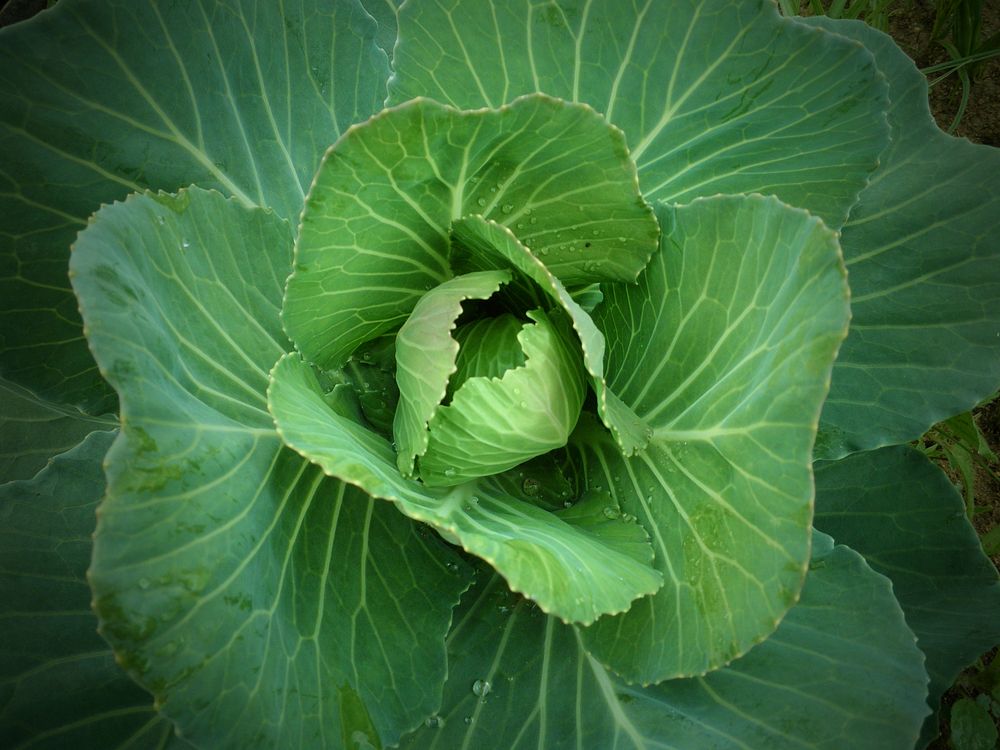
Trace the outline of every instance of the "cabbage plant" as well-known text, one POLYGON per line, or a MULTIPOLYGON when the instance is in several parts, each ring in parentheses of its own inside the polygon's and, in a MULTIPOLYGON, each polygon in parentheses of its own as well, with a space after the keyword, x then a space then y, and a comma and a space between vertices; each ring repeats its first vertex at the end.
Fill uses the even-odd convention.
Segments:
POLYGON ((1000 155, 939 132, 929 114, 923 77, 889 38, 857 22, 784 18, 765 0, 622 2, 607 0, 363 0, 65 0, 0 35, 3 461, 0 513, 0 745, 22 748, 914 748, 935 737, 939 699, 958 671, 1000 640, 1000 586, 948 478, 909 444, 937 421, 968 410, 1000 384, 1000 155))

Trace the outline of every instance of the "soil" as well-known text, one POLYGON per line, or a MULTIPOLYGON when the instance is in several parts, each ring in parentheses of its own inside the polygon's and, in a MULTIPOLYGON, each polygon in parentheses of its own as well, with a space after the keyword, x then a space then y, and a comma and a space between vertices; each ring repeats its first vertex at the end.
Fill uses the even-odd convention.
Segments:
MULTIPOLYGON (((1000 147, 1000 58, 992 58, 979 65, 975 73, 967 108, 954 134, 965 137, 974 142, 1000 147)), ((947 61, 951 58, 944 47, 931 39, 935 16, 934 3, 929 0, 912 0, 902 4, 897 12, 890 17, 889 32, 900 46, 921 68, 947 61)), ((961 98, 962 88, 958 75, 952 75, 930 88, 931 109, 941 127, 947 130, 957 113, 961 98)), ((1000 30, 1000 0, 984 0, 980 38, 984 40, 1000 30)))

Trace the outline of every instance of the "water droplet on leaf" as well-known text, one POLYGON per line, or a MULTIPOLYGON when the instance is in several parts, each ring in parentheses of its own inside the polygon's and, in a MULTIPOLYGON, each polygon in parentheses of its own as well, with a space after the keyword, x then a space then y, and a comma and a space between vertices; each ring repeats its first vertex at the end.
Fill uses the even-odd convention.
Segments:
POLYGON ((482 698, 489 694, 492 689, 492 686, 490 682, 486 680, 477 680, 473 683, 472 692, 478 697, 482 698))

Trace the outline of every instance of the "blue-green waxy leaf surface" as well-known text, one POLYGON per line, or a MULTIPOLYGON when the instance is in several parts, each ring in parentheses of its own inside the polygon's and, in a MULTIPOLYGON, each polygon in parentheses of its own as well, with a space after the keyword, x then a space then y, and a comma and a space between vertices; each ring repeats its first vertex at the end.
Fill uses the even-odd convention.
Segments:
POLYGON ((144 750, 151 748, 182 750, 191 747, 174 736, 172 725, 155 711, 152 696, 137 686, 122 672, 110 648, 96 632, 97 621, 90 609, 91 593, 86 578, 97 505, 106 487, 101 462, 115 435, 110 432, 93 432, 74 448, 57 457, 33 479, 0 484, 0 745, 6 748, 41 750, 144 750))
POLYGON ((635 172, 620 132, 603 121, 591 108, 539 96, 525 97, 499 110, 460 111, 426 100, 416 100, 385 111, 351 130, 328 151, 307 199, 296 244, 294 274, 290 277, 282 314, 286 331, 307 360, 323 367, 339 367, 359 344, 400 326, 423 294, 453 275, 449 260, 451 223, 467 214, 479 214, 518 230, 518 236, 535 251, 547 253, 546 264, 564 283, 585 283, 607 279, 634 280, 656 246, 657 227, 651 211, 639 195, 635 172))
POLYGON ((872 571, 859 555, 818 535, 814 564, 800 601, 771 638, 731 665, 703 677, 675 680, 644 688, 626 683, 590 654, 578 631, 540 613, 531 603, 511 594, 487 570, 463 599, 449 637, 450 671, 442 710, 402 743, 402 747, 451 750, 493 747, 520 749, 602 748, 608 750, 744 750, 748 748, 844 750, 911 750, 926 709, 924 702, 926 679, 920 656, 886 579, 872 571))
POLYGON ((836 462, 818 462, 816 474, 817 491, 816 526, 862 553, 873 568, 890 578, 910 629, 916 634, 931 679, 928 701, 933 711, 925 723, 919 747, 923 747, 938 734, 938 708, 942 694, 953 683, 959 672, 1000 641, 1000 576, 983 552, 977 534, 965 515, 964 502, 948 478, 922 454, 908 447, 894 447, 855 455, 836 462))
POLYGON ((706 672, 728 662, 771 633, 798 596, 808 559, 813 494, 811 450, 835 352, 846 332, 848 317, 847 287, 836 236, 816 218, 767 196, 705 198, 677 208, 661 204, 657 212, 665 236, 637 286, 609 286, 594 318, 607 339, 609 385, 654 431, 648 448, 633 458, 624 457, 612 441, 586 425, 572 443, 588 487, 610 491, 649 531, 664 586, 656 595, 637 601, 626 614, 601 620, 582 634, 589 650, 631 680, 649 682, 706 672))
POLYGON ((424 95, 461 108, 497 107, 533 91, 592 106, 626 134, 646 198, 687 202, 699 196, 757 192, 776 195, 785 202, 812 211, 834 227, 841 226, 887 142, 885 86, 870 54, 862 46, 779 17, 773 1, 689 0, 618 2, 559 0, 543 3, 521 0, 499 4, 458 0, 410 0, 400 11, 394 75, 390 83, 390 104, 424 95))
POLYGON ((176 196, 143 194, 101 210, 76 243, 70 270, 97 363, 120 394, 122 431, 107 457, 108 493, 101 506, 90 576, 102 632, 131 676, 153 692, 161 709, 194 744, 215 748, 277 747, 286 748, 345 747, 353 736, 375 745, 392 743, 437 706, 445 670, 443 638, 455 603, 469 581, 464 566, 448 549, 388 505, 324 474, 281 443, 266 408, 268 369, 287 347, 278 317, 284 278, 291 261, 291 230, 273 213, 246 207, 215 192, 191 188, 176 196))
POLYGON ((371 495, 393 501, 404 514, 435 527, 442 535, 490 563, 508 582, 513 589, 531 597, 543 609, 566 621, 590 623, 603 613, 625 611, 635 598, 657 591, 663 580, 650 566, 651 554, 645 532, 635 525, 623 534, 619 528, 627 523, 615 508, 605 523, 595 525, 587 519, 562 519, 510 494, 499 481, 491 480, 470 481, 448 488, 431 488, 402 476, 396 467, 396 455, 388 441, 368 428, 345 387, 324 393, 313 369, 296 355, 288 355, 278 362, 271 375, 269 405, 282 438, 289 446, 318 464, 328 474, 351 482, 371 495), (642 539, 645 555, 636 555, 636 531, 642 539))
POLYGON ((377 26, 375 37, 378 44, 386 54, 391 63, 393 51, 397 36, 398 16, 398 10, 403 0, 361 0, 362 7, 375 19, 377 26))
POLYGON ((872 51, 890 83, 892 142, 843 231, 842 242, 852 290, 852 329, 835 366, 831 392, 824 409, 818 456, 828 458, 916 439, 936 422, 967 410, 995 392, 1000 381, 1000 222, 1000 152, 950 136, 939 130, 929 111, 926 79, 889 37, 861 23, 809 20, 860 42, 872 51))
POLYGON ((0 29, 0 213, 5 218, 0 244, 0 374, 56 402, 79 405, 98 415, 113 408, 113 394, 99 377, 81 332, 77 306, 65 277, 69 245, 97 207, 145 188, 174 190, 192 183, 216 188, 248 205, 266 206, 287 220, 299 216, 303 197, 325 148, 353 123, 379 110, 388 74, 386 55, 375 44, 376 25, 356 0, 281 2, 261 0, 151 2, 128 0, 84 0, 59 4, 27 24, 0 29))

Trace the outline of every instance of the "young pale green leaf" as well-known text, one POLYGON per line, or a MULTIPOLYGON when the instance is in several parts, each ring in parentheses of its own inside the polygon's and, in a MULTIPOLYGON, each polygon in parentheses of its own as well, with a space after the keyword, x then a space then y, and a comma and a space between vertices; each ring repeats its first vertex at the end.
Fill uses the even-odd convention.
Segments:
POLYGON ((122 433, 107 458, 108 492, 101 508, 90 573, 101 629, 129 674, 152 692, 162 710, 194 744, 214 748, 340 746, 340 727, 374 745, 392 743, 437 706, 446 668, 442 641, 455 603, 469 581, 457 556, 388 505, 329 477, 281 443, 265 404, 268 369, 286 346, 277 314, 293 242, 289 226, 269 212, 245 207, 214 192, 191 188, 176 196, 143 194, 101 210, 76 244, 70 269, 96 359, 122 399, 122 433))
POLYGON ((635 598, 654 592, 663 582, 659 573, 634 557, 634 539, 628 537, 620 550, 615 543, 619 536, 609 531, 567 522, 503 491, 502 484, 489 479, 448 488, 430 488, 401 476, 396 467, 396 456, 389 442, 364 426, 346 388, 324 393, 311 367, 294 354, 281 359, 272 372, 268 398, 277 427, 285 443, 321 466, 326 473, 352 483, 371 495, 393 501, 407 516, 432 525, 446 538, 462 545, 469 552, 482 558, 504 576, 511 587, 536 601, 542 609, 568 621, 589 623, 605 612, 625 611, 635 598))
POLYGON ((870 54, 859 45, 779 17, 775 4, 766 0, 678 0, 629 3, 513 0, 501 8, 476 0, 409 0, 400 12, 394 76, 390 84, 390 104, 424 95, 461 108, 496 107, 535 90, 592 106, 626 134, 647 200, 689 201, 699 196, 762 192, 815 213, 836 229, 843 223, 887 142, 885 85, 870 54))
POLYGON ((623 616, 603 619, 582 634, 589 649, 629 679, 645 682, 703 673, 733 659, 770 634, 798 596, 809 555, 809 533, 813 495, 811 450, 832 364, 848 323, 847 285, 835 233, 804 211, 787 207, 771 196, 703 198, 685 207, 659 206, 657 213, 665 232, 661 246, 637 286, 607 285, 594 319, 606 336, 609 385, 654 431, 649 447, 634 458, 623 457, 615 445, 586 424, 572 444, 588 487, 611 490, 627 513, 637 516, 651 533, 657 566, 666 583, 657 595, 639 601, 623 616))
POLYGON ((11 748, 75 748, 79 750, 143 750, 150 747, 179 750, 191 747, 174 736, 172 725, 155 711, 152 696, 137 686, 121 671, 109 646, 96 634, 97 621, 90 609, 91 594, 86 578, 97 505, 105 490, 102 460, 115 435, 111 432, 93 432, 74 448, 55 458, 30 481, 14 481, 0 486, 0 633, 0 746, 11 748))
POLYGON ((929 111, 926 78, 888 36, 862 23, 815 18, 806 21, 859 41, 871 50, 890 84, 892 142, 843 231, 841 241, 851 281, 852 328, 835 365, 831 391, 824 408, 817 453, 819 458, 838 458, 845 454, 914 440, 938 421, 968 410, 995 391, 1000 380, 1000 357, 996 356, 1000 333, 1000 287, 1000 152, 947 135, 938 128, 929 111))
POLYGON ((397 466, 406 477, 414 475, 414 458, 426 452, 429 440, 428 425, 446 394, 449 379, 455 371, 459 344, 451 335, 462 309, 462 302, 471 299, 486 300, 511 279, 509 271, 483 271, 449 279, 422 296, 399 331, 396 340, 396 377, 400 398, 394 421, 393 432, 397 448, 397 466))
POLYGON ((751 747, 772 750, 911 750, 926 709, 924 702, 926 679, 921 658, 886 579, 872 571, 855 552, 819 538, 815 563, 800 600, 771 638, 731 665, 703 677, 675 680, 648 687, 629 685, 589 654, 579 633, 540 613, 531 603, 511 594, 499 579, 482 570, 478 584, 465 595, 449 637, 449 674, 442 711, 402 742, 402 747, 441 750, 460 748, 517 750, 553 748, 746 750, 751 747))
POLYGON ((453 336, 460 346, 456 362, 456 370, 449 382, 448 395, 450 401, 456 387, 472 377, 501 377, 506 371, 525 365, 524 353, 517 337, 524 324, 509 312, 495 317, 481 318, 459 327, 454 331, 453 336))
POLYGON ((338 367, 360 343, 400 326, 426 290, 450 278, 449 250, 451 222, 469 213, 481 214, 512 229, 537 252, 547 251, 546 264, 565 283, 587 283, 609 278, 634 280, 656 247, 657 227, 651 211, 639 196, 636 175, 620 132, 603 121, 592 109, 538 95, 523 98, 499 110, 460 111, 424 99, 387 110, 351 130, 328 151, 306 201, 283 311, 286 330, 306 359, 326 368, 338 367))
MULTIPOLYGON (((589 315, 546 265, 547 250, 543 247, 534 253, 520 241, 510 229, 478 215, 461 218, 453 224, 453 264, 459 268, 513 268, 540 289, 568 315, 579 341, 585 367, 591 379, 591 385, 596 395, 598 412, 603 422, 612 432, 623 451, 630 455, 645 447, 651 435, 651 429, 613 393, 608 389, 604 371, 605 339, 589 315)), ((588 252, 590 243, 585 241, 581 252, 588 252)))
POLYGON ((238 0, 219 4, 180 0, 167 4, 129 0, 83 0, 59 4, 26 23, 0 29, 0 157, 3 168, 0 214, 5 219, 0 252, 0 343, 2 375, 56 402, 78 405, 97 415, 114 410, 114 395, 100 378, 81 333, 77 305, 65 276, 69 244, 98 207, 145 188, 174 190, 192 183, 216 188, 246 204, 270 207, 287 220, 299 216, 303 197, 325 148, 348 126, 380 109, 389 72, 385 56, 374 43, 375 25, 356 0, 306 0, 293 4, 238 0))
POLYGON ((13 383, 0 378, 0 476, 3 482, 30 478, 43 468, 52 457, 73 447, 94 430, 109 430, 117 427, 117 419, 112 415, 93 417, 76 408, 46 401, 13 383))
POLYGON ((852 456, 839 461, 816 464, 816 526, 864 555, 872 568, 891 579, 896 596, 924 654, 931 679, 928 702, 934 713, 925 722, 919 747, 925 747, 938 733, 938 710, 941 696, 963 669, 1000 641, 1000 579, 990 560, 984 555, 975 531, 967 519, 962 499, 948 478, 922 454, 908 447, 894 447, 852 456))
POLYGON ((517 337, 526 358, 525 365, 505 372, 500 378, 479 377, 467 380, 457 389, 451 403, 437 409, 430 424, 430 439, 427 451, 420 459, 420 476, 429 485, 454 485, 466 480, 503 472, 533 458, 565 446, 578 420, 585 393, 582 362, 575 338, 563 318, 552 318, 540 309, 526 313, 533 322, 525 325, 517 337))

